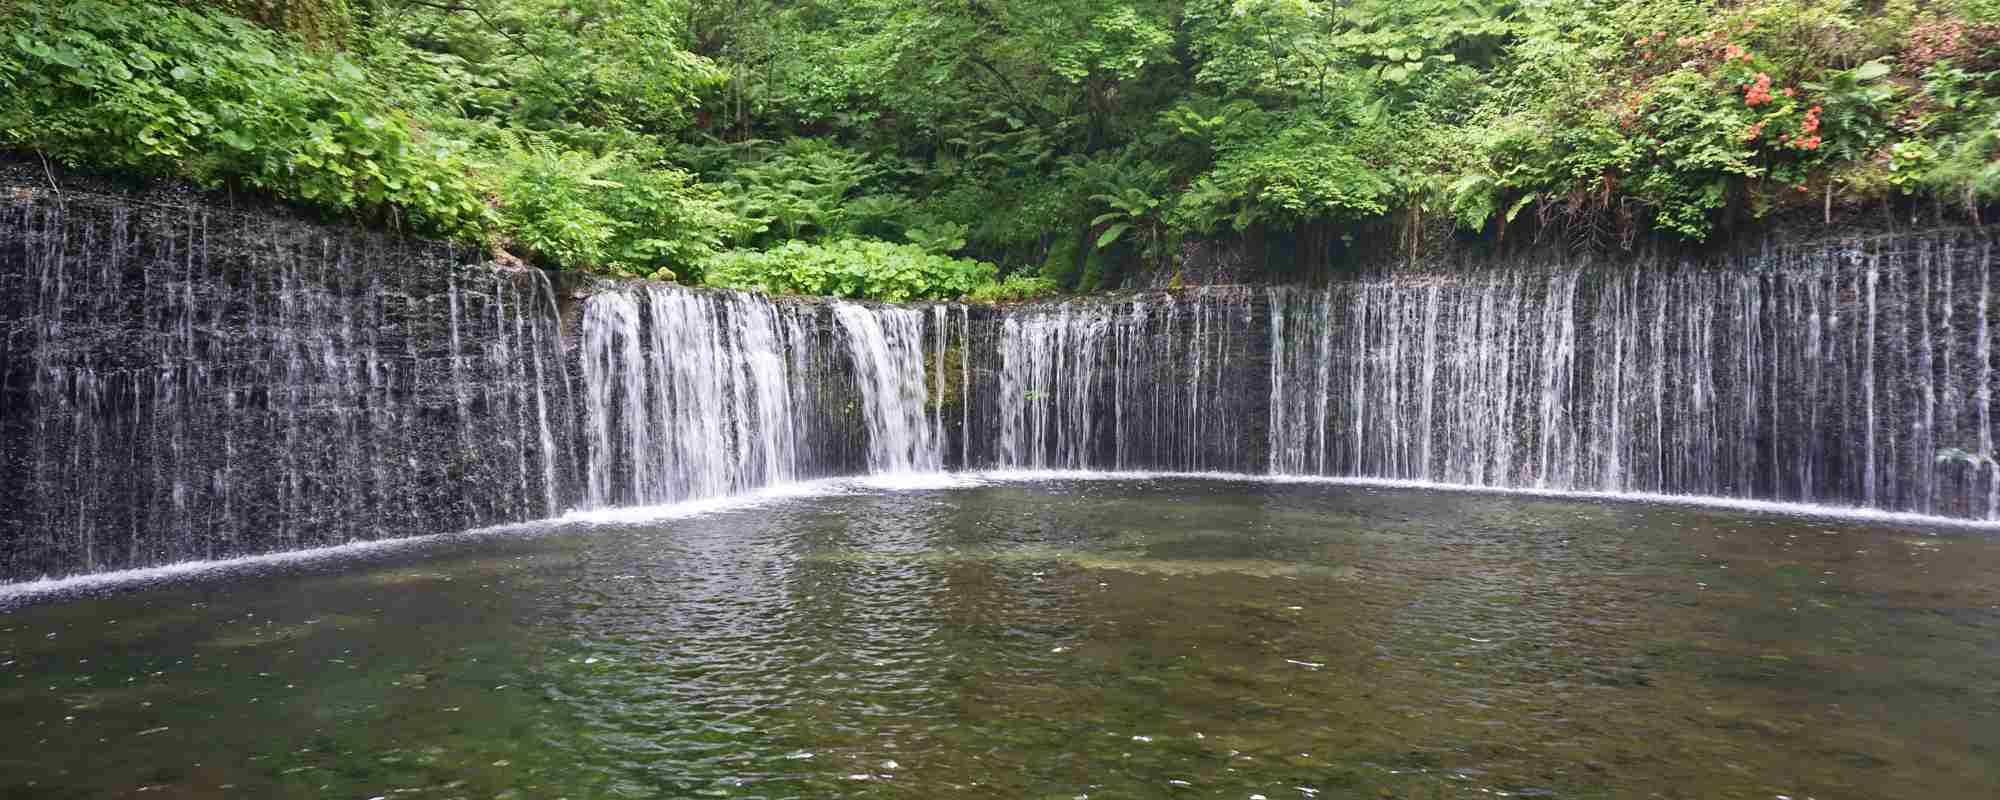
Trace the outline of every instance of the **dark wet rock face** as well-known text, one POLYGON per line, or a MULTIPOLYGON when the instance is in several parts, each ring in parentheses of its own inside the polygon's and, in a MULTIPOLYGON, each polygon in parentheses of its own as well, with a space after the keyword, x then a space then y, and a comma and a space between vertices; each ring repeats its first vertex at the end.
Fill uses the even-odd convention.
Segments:
POLYGON ((153 206, 127 198, 14 190, 0 204, 0 293, 6 300, 2 446, 8 514, 0 515, 0 579, 24 578, 413 535, 549 515, 574 479, 572 413, 551 291, 539 273, 490 271, 453 249, 195 205, 153 206))

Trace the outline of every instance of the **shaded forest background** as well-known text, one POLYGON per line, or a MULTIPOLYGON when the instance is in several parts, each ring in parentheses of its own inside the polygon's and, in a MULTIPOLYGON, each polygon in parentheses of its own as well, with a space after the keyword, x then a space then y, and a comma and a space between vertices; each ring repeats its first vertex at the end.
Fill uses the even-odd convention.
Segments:
POLYGON ((890 299, 957 297, 997 302, 1112 287, 1138 272, 1174 276, 1197 242, 1235 241, 1285 268, 1304 270, 1339 258, 1359 241, 1412 249, 1437 230, 1614 253, 1645 237, 1701 244, 1744 222, 1883 204, 1976 224, 2000 195, 2000 0, 1513 0, 187 0, 0 0, 0 147, 65 165, 269 195, 332 217, 463 241, 545 267, 787 292, 890 299))

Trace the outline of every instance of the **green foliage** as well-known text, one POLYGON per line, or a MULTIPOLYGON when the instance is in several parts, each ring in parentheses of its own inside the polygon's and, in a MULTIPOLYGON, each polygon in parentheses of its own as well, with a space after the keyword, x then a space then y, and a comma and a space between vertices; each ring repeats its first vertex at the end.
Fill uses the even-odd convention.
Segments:
POLYGON ((1258 139, 1226 147, 1211 170, 1194 181, 1175 210, 1175 222, 1197 232, 1210 232, 1224 221, 1241 231, 1255 224, 1268 224, 1283 228, 1318 219, 1352 221, 1386 213, 1396 188, 1387 175, 1372 165, 1350 143, 1351 134, 1319 119, 1303 119, 1258 139))
POLYGON ((690 174, 673 168, 647 167, 630 162, 621 164, 605 176, 618 186, 597 196, 597 206, 617 222, 607 250, 609 258, 603 266, 623 274, 669 280, 700 281, 700 264, 720 249, 731 232, 744 230, 746 222, 728 210, 715 189, 698 184, 690 174))
POLYGON ((1081 83, 1094 79, 1128 80, 1138 76, 1146 65, 1164 56, 1171 42, 1171 35, 1154 21, 1140 16, 1133 6, 1119 4, 1090 19, 1084 35, 1056 52, 1049 65, 1056 74, 1073 83, 1081 83))
POLYGON ((595 156, 555 145, 545 138, 518 139, 509 135, 509 147, 500 160, 500 219, 516 247, 548 264, 659 279, 697 277, 700 264, 721 248, 724 232, 743 227, 743 221, 728 212, 712 192, 695 185, 691 175, 677 170, 641 168, 626 154, 614 151, 595 156))
POLYGON ((1339 33, 1332 39, 1335 47, 1360 61, 1375 77, 1392 84, 1403 84, 1427 69, 1441 69, 1463 57, 1479 60, 1491 58, 1514 29, 1510 21, 1516 4, 1499 0, 1362 0, 1343 6, 1339 13, 1339 33))
POLYGON ((963 249, 966 245, 968 226, 956 223, 944 222, 929 228, 919 227, 910 227, 905 234, 910 243, 928 253, 947 255, 963 249))
POLYGON ((214 7, 267 28, 296 36, 310 45, 324 47, 339 45, 352 31, 354 23, 353 11, 347 0, 205 0, 204 4, 214 7))
POLYGON ((1723 207, 1730 177, 1754 177, 1762 173, 1744 133, 1752 126, 1752 114, 1730 96, 1715 92, 1708 76, 1683 68, 1660 78, 1640 108, 1639 117, 1648 120, 1648 128, 1641 136, 1628 140, 1619 163, 1637 176, 1629 191, 1648 202, 1654 211, 1657 225, 1691 239, 1705 239, 1712 214, 1723 207))
POLYGON ((1334 21, 1325 5, 1301 0, 1200 0, 1190 3, 1185 13, 1194 51, 1200 60, 1196 78, 1203 87, 1229 94, 1253 97, 1303 95, 1319 85, 1341 60, 1341 54, 1331 46, 1327 35, 1334 21))
MULTIPOLYGON (((849 232, 850 197, 874 176, 875 168, 864 155, 823 140, 799 139, 790 141, 761 158, 732 164, 725 179, 717 184, 737 212, 757 226, 756 231, 784 239, 833 236, 849 232)), ((885 208, 880 199, 854 209, 866 215, 855 221, 865 226, 880 226, 885 208)))
POLYGON ((209 16, 173 6, 81 0, 64 4, 29 4, 0 21, 0 146, 39 150, 65 162, 118 168, 149 175, 185 175, 209 186, 237 183, 335 211, 400 211, 425 232, 472 236, 487 224, 487 210, 471 180, 463 145, 428 138, 412 118, 384 102, 361 68, 343 55, 321 55, 290 39, 232 17, 209 16))
POLYGON ((1891 72, 1891 66, 1877 59, 1851 69, 1833 71, 1822 81, 1805 83, 1804 87, 1819 96, 1823 112, 1819 117, 1825 130, 1824 136, 1830 144, 1826 149, 1829 157, 1844 160, 1859 160, 1874 154, 1889 134, 1889 121, 1898 109, 1890 105, 1900 92, 1897 86, 1884 80, 1891 72))
POLYGON ((1074 159, 1065 171, 1069 181, 1081 191, 1091 192, 1085 201, 1086 208, 1097 213, 1086 226, 1094 232, 1087 243, 1095 258, 1086 259, 1084 275, 1073 285, 1094 288, 1104 279, 1102 251, 1121 245, 1130 245, 1147 260, 1157 260, 1171 243, 1165 216, 1168 210, 1170 167, 1136 159, 1127 151, 1114 158, 1074 159))
POLYGON ((1088 236, 1061 235, 1056 237, 1039 270, 1039 276, 1061 289, 1068 291, 1090 291, 1100 287, 1106 272, 1107 252, 1094 247, 1088 236))
POLYGON ((1097 256, 1095 249, 1082 246, 1079 238, 1069 235, 1063 235, 1055 238, 1039 269, 1039 276, 1062 289, 1068 290, 1076 287, 1082 259, 1087 255, 1097 256))
POLYGON ((400 91, 424 94, 474 118, 504 119, 516 126, 579 137, 572 144, 604 144, 603 137, 676 133, 692 122, 699 95, 719 86, 724 76, 712 63, 674 45, 685 35, 683 3, 678 0, 456 0, 434 3, 411 0, 373 0, 372 27, 362 43, 372 61, 395 67, 409 83, 391 83, 400 91))
MULTIPOLYGON (((365 32, 356 53, 327 52, 242 20, 165 4, 85 0, 67 4, 34 4, 0 24, 0 145, 38 150, 69 163, 112 167, 149 175, 189 177, 207 186, 240 185, 331 211, 408 219, 421 232, 510 245, 546 265, 666 278, 694 266, 721 246, 721 237, 745 227, 683 170, 642 167, 630 153, 612 148, 596 153, 559 145, 553 137, 462 117, 413 115, 400 107, 443 104, 473 111, 523 105, 489 71, 458 55, 424 53, 379 30, 365 32), (428 92, 377 82, 382 76, 407 77, 428 92)), ((652 83, 678 73, 650 60, 589 71, 589 81, 645 65, 650 94, 633 89, 636 74, 617 84, 633 91, 624 102, 663 102, 682 114, 686 87, 675 90, 652 83)), ((284 29, 305 27, 330 40, 325 14, 307 15, 308 4, 284 7, 245 0, 231 7, 260 13, 259 21, 284 29)), ((576 103, 574 73, 564 102, 576 103)))
POLYGON ((2000 71, 1974 72, 1940 61, 1925 71, 1921 90, 1912 103, 1915 113, 1902 123, 1903 139, 1888 147, 1890 182, 1905 192, 1929 190, 1973 208, 2000 198, 2000 102, 1991 88, 2000 83, 2000 71))
POLYGON ((969 302, 988 304, 1016 303, 1033 301, 1057 295, 1061 290, 1054 281, 1044 277, 1016 274, 999 281, 989 281, 974 288, 966 297, 969 302))
POLYGON ((815 244, 794 241, 766 251, 730 250, 711 256, 705 263, 705 280, 712 285, 777 293, 819 295, 896 301, 961 297, 995 278, 998 270, 991 264, 965 259, 956 259, 927 252, 918 246, 860 239, 841 239, 815 244))
POLYGON ((846 202, 842 211, 847 229, 856 234, 885 239, 894 238, 903 231, 916 211, 916 204, 907 197, 895 194, 881 193, 860 196, 846 202))
POLYGON ((1859 200, 1886 187, 1936 191, 1941 149, 1929 139, 1951 130, 1954 141, 1971 141, 1977 113, 1963 103, 1967 97, 1991 97, 1987 85, 1955 93, 1960 84, 1940 75, 1937 93, 1958 95, 1951 108, 1908 97, 1912 64, 1924 64, 1922 16, 1896 3, 1870 18, 1851 4, 1777 0, 1728 5, 1679 0, 1605 4, 1579 1, 1526 5, 1513 22, 1519 39, 1490 119, 1471 118, 1464 129, 1477 150, 1449 187, 1449 208, 1461 226, 1477 229, 1492 221, 1509 222, 1529 203, 1562 210, 1570 217, 1612 218, 1633 208, 1654 227, 1689 239, 1702 240, 1735 198, 1748 197, 1756 214, 1803 198, 1810 183, 1828 184, 1859 200))
POLYGON ((1948 197, 1961 200, 1970 208, 2000 199, 2000 111, 1994 111, 1980 128, 1950 139, 1934 158, 1923 159, 1916 162, 1920 185, 1933 189, 1948 197))
POLYGON ((716 0, 86 0, 0 3, 0 147, 39 151, 60 160, 264 192, 344 217, 474 241, 552 267, 874 297, 1092 290, 1139 269, 1170 270, 1185 237, 1276 234, 1281 241, 1373 235, 1391 215, 1410 235, 1439 218, 1496 236, 1524 224, 1598 246, 1628 245, 1642 228, 1701 241, 1727 216, 1875 200, 1891 193, 1934 196, 1975 213, 2000 198, 2000 8, 1993 0, 1342 0, 971 0, 967 2, 716 0), (1032 286, 960 280, 956 254, 1039 270, 1032 286))
POLYGON ((609 260, 609 246, 617 221, 592 203, 598 193, 621 186, 603 176, 617 164, 615 154, 597 157, 556 147, 544 140, 510 148, 505 162, 510 169, 500 185, 504 206, 502 221, 526 252, 554 262, 589 267, 603 264, 609 260))

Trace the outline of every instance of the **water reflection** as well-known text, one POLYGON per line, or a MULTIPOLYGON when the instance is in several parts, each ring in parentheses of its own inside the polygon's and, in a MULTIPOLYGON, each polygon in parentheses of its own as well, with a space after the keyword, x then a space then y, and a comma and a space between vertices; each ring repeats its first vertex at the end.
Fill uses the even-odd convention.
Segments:
POLYGON ((1976 796, 2000 782, 2000 587, 2000 543, 1990 538, 1726 511, 1361 487, 1138 480, 1031 483, 800 499, 690 519, 586 525, 529 539, 489 538, 337 570, 318 568, 28 607, 0 616, 0 712, 21 724, 1 734, 6 789, 31 796, 120 796, 145 787, 172 794, 647 797, 894 797, 1413 796, 1976 796))

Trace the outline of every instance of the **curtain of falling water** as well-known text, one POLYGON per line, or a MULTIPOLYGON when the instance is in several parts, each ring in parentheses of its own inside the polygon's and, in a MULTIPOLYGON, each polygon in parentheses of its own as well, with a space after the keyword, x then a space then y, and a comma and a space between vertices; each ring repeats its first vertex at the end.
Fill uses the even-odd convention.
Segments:
POLYGON ((947 415, 942 390, 934 397, 926 374, 942 374, 950 336, 950 308, 881 308, 842 303, 831 307, 732 292, 693 291, 659 285, 594 295, 585 303, 582 349, 588 451, 588 498, 590 505, 651 504, 730 494, 818 475, 942 470, 947 415))
POLYGON ((1249 290, 1204 288, 1184 293, 1151 293, 1109 302, 1088 301, 1024 306, 1005 312, 997 323, 993 463, 1004 469, 1093 469, 1247 470, 1257 466, 1250 444, 1263 420, 1264 351, 1270 339, 1257 330, 1259 298, 1249 290))
POLYGON ((801 445, 814 405, 801 402, 793 389, 816 374, 811 362, 790 356, 811 347, 811 324, 762 297, 738 293, 695 293, 668 286, 599 294, 585 303, 582 349, 589 465, 587 478, 588 502, 595 507, 635 503, 653 504, 722 495, 794 480, 810 467, 801 445))
POLYGON ((922 312, 912 308, 872 308, 842 302, 833 308, 854 372, 868 432, 868 465, 870 473, 901 473, 939 470, 943 466, 940 433, 926 418, 927 387, 922 312))
POLYGON ((6 486, 0 580, 443 531, 554 514, 569 504, 655 503, 718 495, 814 476, 964 467, 1219 470, 1382 477, 1463 484, 1755 497, 1987 518, 2000 511, 1993 424, 1992 241, 1946 232, 1772 255, 1723 269, 1523 270, 1371 280, 1321 290, 1210 288, 979 311, 958 304, 894 308, 653 287, 599 294, 584 304, 580 441, 554 292, 541 273, 484 270, 448 251, 276 220, 73 195, 66 204, 16 194, 0 227, 0 485, 6 486))
POLYGON ((0 367, 0 468, 7 476, 6 513, 0 516, 0 580, 204 559, 457 529, 558 514, 568 496, 573 457, 554 296, 540 272, 498 272, 470 265, 446 247, 416 245, 271 218, 70 193, 62 200, 17 194, 0 208, 0 282, 5 282, 5 362, 0 367))
POLYGON ((967 305, 939 303, 930 306, 929 332, 931 367, 926 385, 931 405, 933 435, 941 466, 963 464, 969 453, 972 359, 968 351, 970 335, 970 309, 967 305))
POLYGON ((2000 487, 1992 465, 1991 242, 1947 235, 1877 241, 1868 245, 1788 254, 1732 270, 1526 271, 1458 277, 1409 276, 1313 291, 1271 289, 1270 470, 1277 473, 1371 476, 1481 485, 1748 497, 1982 517, 1995 517, 2000 487))

